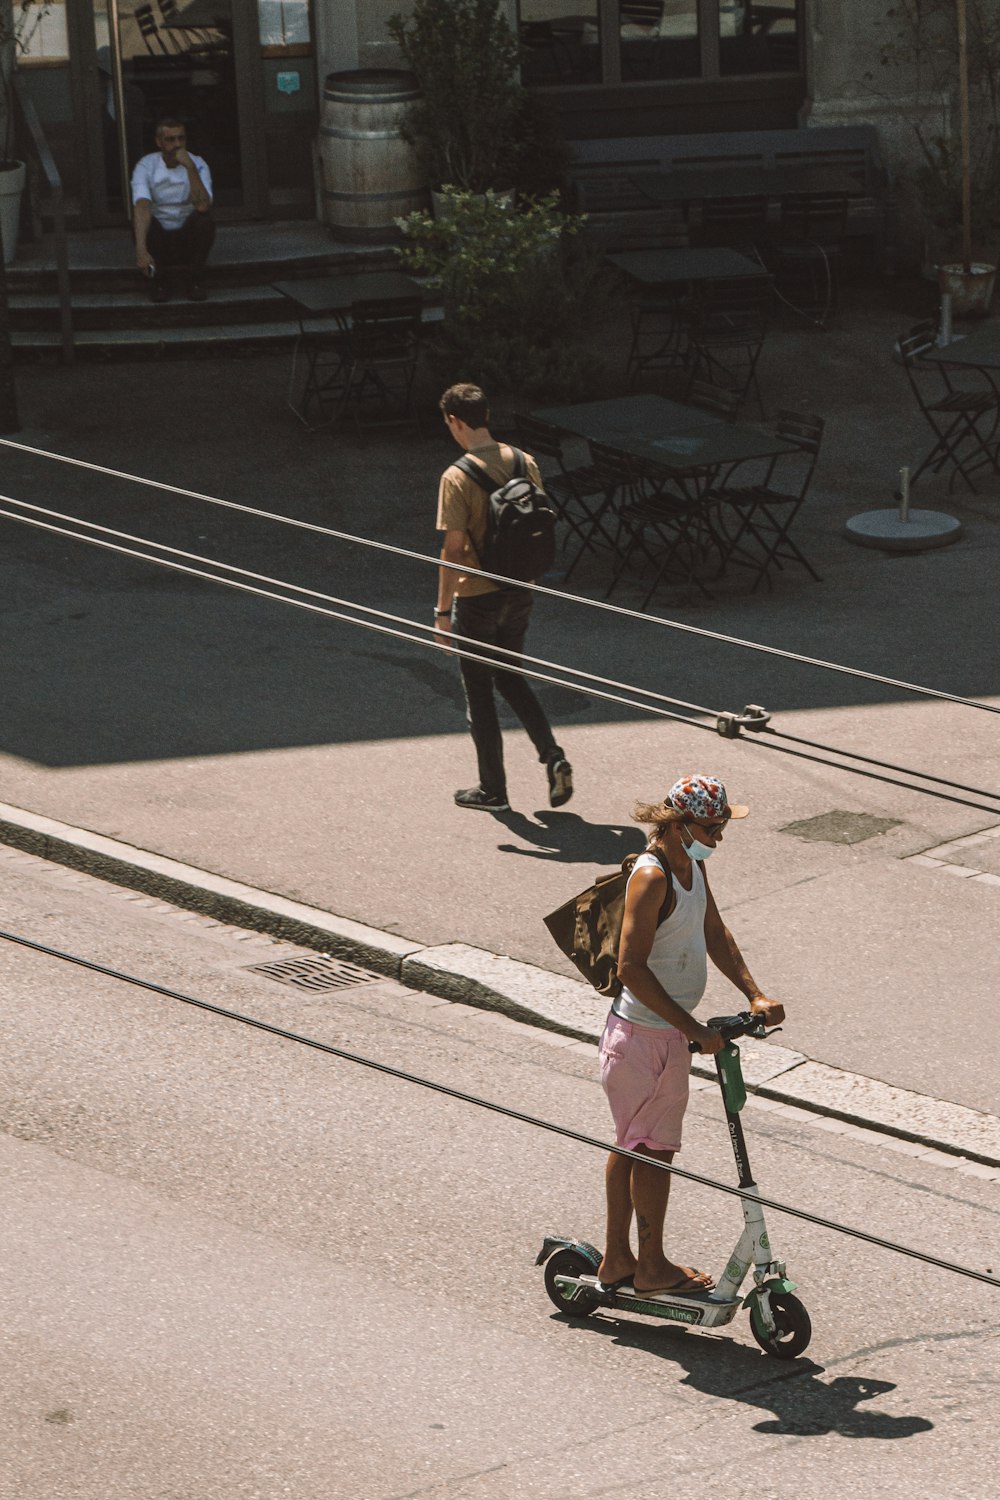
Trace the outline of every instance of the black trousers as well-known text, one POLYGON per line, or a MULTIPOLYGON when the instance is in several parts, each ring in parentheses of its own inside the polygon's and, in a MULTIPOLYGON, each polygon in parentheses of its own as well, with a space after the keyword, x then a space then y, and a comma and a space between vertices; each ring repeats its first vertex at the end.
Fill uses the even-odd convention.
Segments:
POLYGON ((215 238, 216 228, 210 211, 203 213, 193 211, 178 230, 166 230, 154 216, 151 220, 147 232, 147 248, 157 269, 175 268, 182 269, 193 275, 202 272, 215 238))
MULTIPOLYGON (((556 743, 544 709, 526 678, 508 664, 509 658, 495 656, 496 663, 459 658, 467 706, 467 716, 478 759, 479 784, 486 795, 507 798, 502 739, 495 694, 499 693, 521 721, 543 763, 563 753, 556 743)), ((488 647, 498 647, 520 654, 523 650, 533 599, 528 591, 507 589, 455 600, 454 625, 456 632, 488 647)), ((488 658, 493 654, 485 649, 481 654, 488 658)))

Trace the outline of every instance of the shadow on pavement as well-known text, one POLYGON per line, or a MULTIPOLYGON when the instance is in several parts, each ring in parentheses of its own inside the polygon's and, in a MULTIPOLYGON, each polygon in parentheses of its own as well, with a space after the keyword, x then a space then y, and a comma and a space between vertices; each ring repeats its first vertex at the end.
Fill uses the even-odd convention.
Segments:
POLYGON ((754 1349, 715 1337, 709 1338, 672 1327, 651 1327, 628 1323, 605 1315, 588 1321, 566 1319, 556 1312, 554 1319, 574 1323, 579 1329, 612 1337, 621 1346, 643 1350, 686 1370, 680 1382, 714 1398, 735 1401, 773 1413, 773 1417, 754 1423, 752 1430, 763 1434, 820 1437, 835 1433, 843 1437, 883 1440, 904 1438, 933 1430, 934 1424, 928 1418, 859 1409, 859 1404, 897 1389, 893 1382, 856 1375, 841 1375, 823 1381, 824 1368, 806 1357, 780 1364, 754 1349))
POLYGON ((630 853, 639 852, 646 846, 642 830, 632 825, 610 825, 589 823, 577 814, 546 810, 536 813, 534 821, 525 814, 512 811, 495 815, 496 821, 533 847, 525 848, 509 843, 500 843, 497 847, 500 852, 553 862, 590 863, 612 865, 619 864, 630 853))

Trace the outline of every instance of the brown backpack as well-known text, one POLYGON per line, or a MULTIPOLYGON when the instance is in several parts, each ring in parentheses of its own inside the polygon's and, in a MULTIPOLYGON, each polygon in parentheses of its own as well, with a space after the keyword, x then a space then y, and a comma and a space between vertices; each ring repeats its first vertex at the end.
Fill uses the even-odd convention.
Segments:
MULTIPOLYGON (((614 999, 623 987, 617 975, 618 953, 624 912, 626 885, 639 854, 629 854, 620 869, 601 876, 589 887, 542 919, 559 949, 566 954, 586 980, 601 994, 614 999)), ((659 914, 658 926, 667 915, 673 893, 671 871, 664 857, 655 850, 649 849, 663 870, 668 882, 667 893, 659 914)))

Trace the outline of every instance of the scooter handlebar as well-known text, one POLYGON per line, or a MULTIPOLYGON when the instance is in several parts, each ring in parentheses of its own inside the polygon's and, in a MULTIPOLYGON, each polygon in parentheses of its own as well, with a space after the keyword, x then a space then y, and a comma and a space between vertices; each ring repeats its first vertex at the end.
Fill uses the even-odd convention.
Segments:
MULTIPOLYGON (((770 1034, 761 1015, 747 1011, 735 1015, 712 1018, 705 1023, 708 1028, 718 1031, 722 1035, 725 1042, 730 1042, 741 1036, 750 1036, 757 1039, 763 1039, 770 1034)), ((690 1052, 695 1053, 702 1051, 700 1045, 693 1041, 688 1044, 690 1052)), ((782 1028, 772 1028, 779 1031, 782 1028)))

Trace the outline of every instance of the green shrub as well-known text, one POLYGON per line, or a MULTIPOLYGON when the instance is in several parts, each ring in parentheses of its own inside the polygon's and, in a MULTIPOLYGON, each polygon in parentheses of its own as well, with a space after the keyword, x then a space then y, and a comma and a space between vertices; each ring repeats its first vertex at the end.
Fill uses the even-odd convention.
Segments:
POLYGON ((408 270, 430 277, 432 287, 440 293, 444 313, 443 326, 431 342, 431 355, 449 380, 471 380, 500 395, 531 399, 569 400, 585 394, 599 366, 587 345, 600 259, 580 237, 581 218, 561 212, 555 192, 514 207, 506 195, 489 192, 482 196, 446 187, 437 218, 419 212, 397 221, 408 242, 399 252, 408 270))

